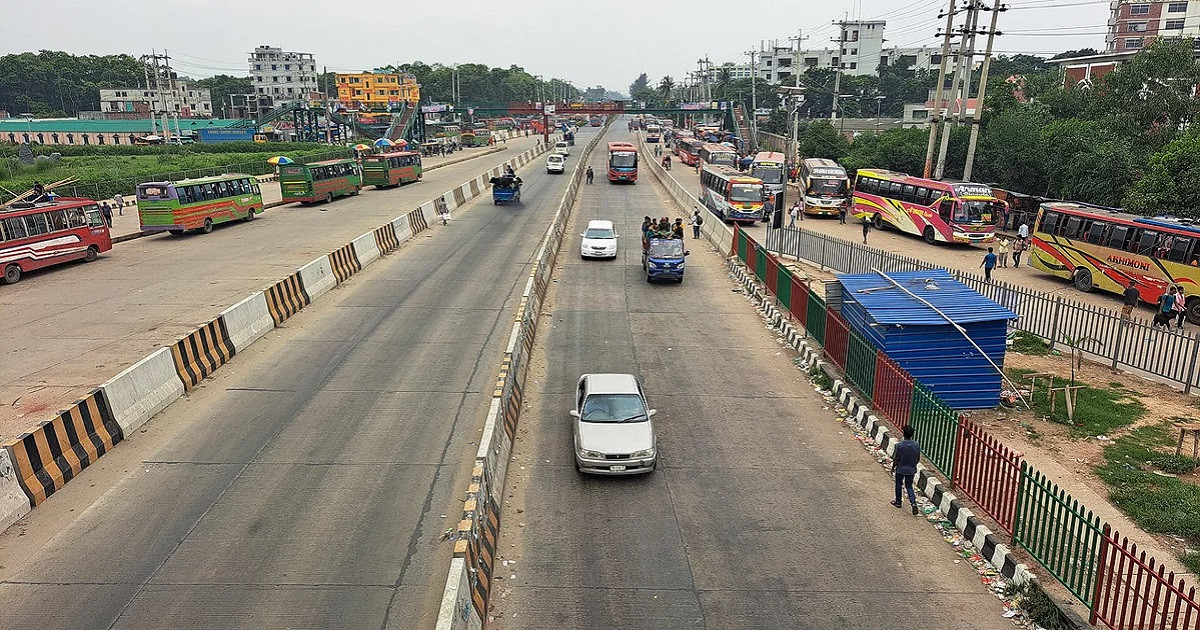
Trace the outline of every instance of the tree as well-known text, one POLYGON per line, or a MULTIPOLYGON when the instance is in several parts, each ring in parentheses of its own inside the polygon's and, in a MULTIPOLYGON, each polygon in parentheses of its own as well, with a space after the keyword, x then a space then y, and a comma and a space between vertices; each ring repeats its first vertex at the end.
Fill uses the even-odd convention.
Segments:
POLYGON ((649 82, 647 74, 643 72, 637 78, 629 87, 631 98, 638 99, 634 94, 649 88, 649 82))
POLYGON ((252 77, 236 77, 222 74, 199 80, 195 82, 196 87, 209 89, 214 113, 223 113, 229 105, 229 94, 250 94, 255 92, 252 77))
POLYGON ((1194 132, 1176 139, 1150 157, 1148 170, 1142 178, 1133 184, 1124 199, 1125 205, 1132 211, 1146 215, 1167 214, 1195 219, 1200 217, 1200 133, 1194 132))
POLYGON ((36 53, 30 52, 0 56, 0 109, 15 113, 32 113, 37 116, 46 116, 55 111, 73 116, 82 111, 99 111, 99 90, 104 88, 137 87, 145 83, 144 66, 140 61, 129 55, 79 56, 60 51, 43 50, 36 53))
POLYGON ((1087 56, 1091 56, 1099 54, 1097 50, 1089 47, 1077 50, 1066 51, 1055 55, 1050 58, 1052 60, 1057 60, 1074 58, 1087 56))
POLYGON ((820 120, 801 125, 797 131, 797 150, 800 158, 825 158, 837 160, 842 160, 850 150, 850 142, 836 130, 828 121, 820 120))
POLYGON ((1035 74, 1045 72, 1053 68, 1045 59, 1036 55, 1020 54, 1010 56, 1006 55, 996 55, 990 62, 989 73, 997 77, 1006 78, 1015 75, 1035 74))
POLYGON ((667 75, 661 79, 658 85, 658 90, 664 102, 671 100, 673 92, 675 88, 675 82, 671 76, 667 75))

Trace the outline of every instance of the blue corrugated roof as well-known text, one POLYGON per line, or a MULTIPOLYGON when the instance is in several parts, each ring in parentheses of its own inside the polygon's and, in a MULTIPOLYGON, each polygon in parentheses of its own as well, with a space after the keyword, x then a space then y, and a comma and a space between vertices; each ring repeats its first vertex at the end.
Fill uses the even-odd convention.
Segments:
MULTIPOLYGON (((943 269, 889 273, 888 276, 916 295, 926 300, 958 324, 1015 319, 1017 314, 954 279, 943 269)), ((837 275, 845 297, 858 302, 865 308, 874 322, 880 324, 925 325, 946 325, 945 320, 928 306, 892 285, 888 280, 875 273, 837 275)))

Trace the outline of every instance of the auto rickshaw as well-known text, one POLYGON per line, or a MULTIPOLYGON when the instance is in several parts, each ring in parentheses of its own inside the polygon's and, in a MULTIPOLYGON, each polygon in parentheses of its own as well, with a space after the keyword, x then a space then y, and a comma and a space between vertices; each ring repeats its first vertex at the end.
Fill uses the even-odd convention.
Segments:
POLYGON ((520 190, 522 183, 521 178, 515 176, 505 175, 498 177, 494 177, 490 180, 494 205, 498 205, 503 202, 520 202, 520 190))
POLYGON ((646 279, 649 283, 656 279, 672 279, 679 283, 683 283, 685 267, 685 257, 691 253, 684 249, 683 239, 652 237, 644 241, 642 260, 643 267, 647 274, 646 279))

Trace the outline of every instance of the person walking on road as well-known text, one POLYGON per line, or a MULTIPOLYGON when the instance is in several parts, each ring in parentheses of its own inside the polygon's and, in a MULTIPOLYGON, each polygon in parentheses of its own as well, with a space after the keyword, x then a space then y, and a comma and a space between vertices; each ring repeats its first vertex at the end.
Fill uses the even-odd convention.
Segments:
POLYGON ((795 202, 789 211, 789 223, 788 228, 795 228, 795 223, 799 214, 800 210, 799 202, 795 202))
POLYGON ((1019 238, 1023 239, 1028 239, 1029 235, 1029 228, 1027 224, 1023 220, 1018 229, 1018 234, 1019 238))
POLYGON ((1018 268, 1020 265, 1020 259, 1021 255, 1027 246, 1025 239, 1017 238, 1012 245, 1012 259, 1014 268, 1018 268))
POLYGON ((104 220, 110 230, 113 226, 113 216, 111 208, 108 202, 103 202, 101 205, 101 213, 104 220))
POLYGON ((122 195, 118 194, 114 195, 114 200, 117 210, 118 216, 123 216, 123 210, 125 203, 122 195))
POLYGON ((703 224, 703 219, 698 208, 695 208, 692 216, 690 222, 693 232, 693 239, 700 239, 701 227, 703 224))
POLYGON ((846 224, 846 220, 848 209, 844 204, 838 209, 839 219, 840 224, 846 224))
POLYGON ((1134 308, 1137 307, 1140 301, 1140 294, 1137 288, 1137 284, 1135 280, 1130 280, 1128 285, 1123 292, 1123 305, 1121 315, 1122 319, 1131 317, 1134 308))
POLYGON ((1186 313, 1186 299, 1182 286, 1177 286, 1173 288, 1176 290, 1175 299, 1173 303, 1173 310, 1176 320, 1176 328, 1182 331, 1186 313))
POLYGON ((594 172, 592 166, 589 165, 586 171, 586 184, 593 184, 594 176, 594 172))
POLYGON ((1159 299, 1158 304, 1158 312, 1156 312, 1152 325, 1156 327, 1160 325, 1169 330, 1171 321, 1174 317, 1173 312, 1176 299, 1176 290, 1173 285, 1166 294, 1165 292, 1159 299))
POLYGON ((1002 236, 997 240, 998 244, 998 267, 1007 268, 1008 256, 1010 247, 1010 243, 1006 237, 1002 236))
POLYGON ((862 232, 863 236, 863 243, 867 244, 868 239, 868 235, 871 228, 871 222, 869 218, 864 216, 861 221, 862 232))
POLYGON ((897 508, 903 507, 902 496, 902 490, 906 491, 913 515, 918 515, 919 511, 913 486, 914 478, 917 472, 917 465, 920 459, 921 449, 919 444, 914 438, 914 427, 910 424, 904 427, 902 432, 904 439, 897 444, 894 450, 892 466, 895 482, 894 486, 895 498, 891 504, 897 508))
POLYGON ((985 275, 985 281, 990 283, 992 279, 991 274, 997 263, 997 258, 993 247, 988 247, 987 252, 980 266, 984 269, 985 275))

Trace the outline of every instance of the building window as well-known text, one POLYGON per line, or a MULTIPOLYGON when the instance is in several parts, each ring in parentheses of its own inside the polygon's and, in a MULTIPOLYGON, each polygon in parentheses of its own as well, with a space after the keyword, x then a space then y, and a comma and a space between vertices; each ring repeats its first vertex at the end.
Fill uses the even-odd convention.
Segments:
POLYGON ((103 134, 98 134, 97 137, 98 143, 99 145, 103 145, 105 144, 105 140, 103 134))
POLYGON ((930 56, 930 65, 936 64, 940 64, 942 59, 940 54, 934 54, 930 56))
POLYGON ((1126 24, 1127 32, 1136 33, 1147 32, 1147 22, 1131 22, 1126 24))
POLYGON ((857 65, 857 63, 855 62, 849 62, 849 69, 856 69, 857 65))
POLYGON ((1150 4, 1134 4, 1130 6, 1129 11, 1130 15, 1148 15, 1150 12, 1150 4))
POLYGON ((1175 19, 1171 20, 1166 20, 1164 26, 1164 30, 1182 30, 1184 27, 1185 20, 1181 19, 1175 19))
POLYGON ((285 64, 284 67, 285 70, 290 70, 290 64, 285 64))
POLYGON ((1142 46, 1142 38, 1126 38, 1124 44, 1126 49, 1140 49, 1142 46))
POLYGON ((119 134, 113 134, 113 144, 116 145, 120 145, 120 138, 119 134))
POLYGON ((86 134, 82 134, 82 140, 84 145, 90 145, 90 140, 88 134, 84 133, 86 134))
POLYGON ((852 55, 856 55, 858 54, 858 50, 857 48, 853 48, 850 50, 850 54, 852 55))
POLYGON ((260 64, 255 64, 255 70, 262 70, 262 65, 260 64))
POLYGON ((1173 2, 1168 4, 1167 12, 1172 13, 1187 12, 1188 2, 1173 2))
POLYGON ((807 57, 804 61, 805 66, 810 67, 816 67, 819 62, 818 58, 811 57, 807 57))
POLYGON ((277 64, 272 64, 270 69, 274 71, 278 69, 277 66, 277 64))

